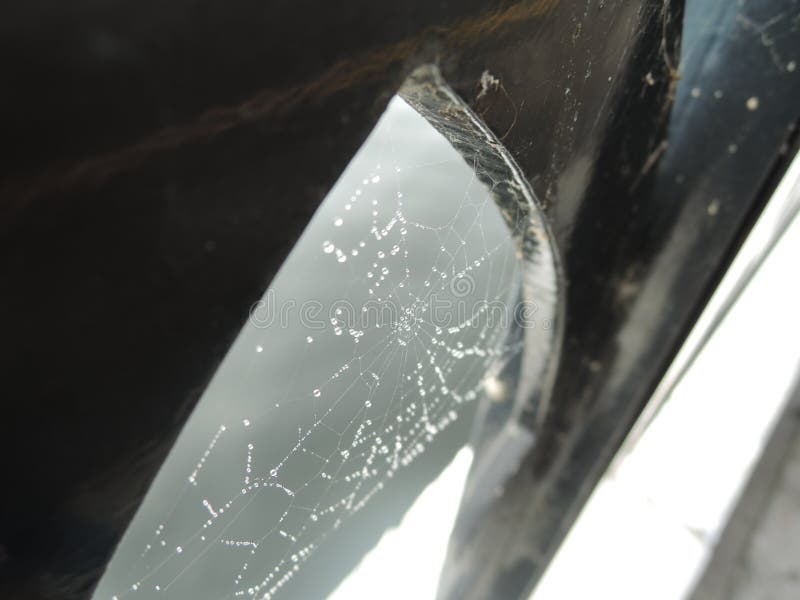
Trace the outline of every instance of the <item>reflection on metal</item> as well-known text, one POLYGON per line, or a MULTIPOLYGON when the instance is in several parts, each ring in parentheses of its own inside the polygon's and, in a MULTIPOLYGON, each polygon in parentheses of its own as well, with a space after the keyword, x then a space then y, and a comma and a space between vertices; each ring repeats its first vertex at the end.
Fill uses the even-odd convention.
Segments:
POLYGON ((763 263, 800 211, 800 152, 793 160, 747 239, 720 283, 694 327, 625 440, 616 460, 622 458, 629 453, 668 400, 672 392, 686 374, 763 263))
MULTIPOLYGON (((701 316, 696 327, 703 333, 731 289, 737 288, 745 267, 764 262, 731 307, 691 365, 639 440, 632 434, 587 503, 530 600, 595 597, 634 600, 656 596, 666 599, 685 597, 713 547, 735 500, 772 427, 777 422, 800 357, 796 337, 786 333, 800 331, 800 281, 792 277, 800 251, 800 219, 794 219, 764 261, 758 258, 787 214, 785 187, 782 182, 717 290, 724 294, 709 303, 710 314, 701 316)), ((792 165, 783 180, 794 178, 792 165)), ((693 345, 694 330, 685 343, 693 345)))

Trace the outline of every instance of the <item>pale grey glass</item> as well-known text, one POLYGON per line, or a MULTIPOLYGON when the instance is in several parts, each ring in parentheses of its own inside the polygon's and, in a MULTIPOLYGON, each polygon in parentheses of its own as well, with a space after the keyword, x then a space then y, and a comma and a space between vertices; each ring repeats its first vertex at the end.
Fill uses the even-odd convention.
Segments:
MULTIPOLYGON (((395 98, 375 130, 327 197, 235 343, 191 417, 121 543, 94 596, 98 598, 323 598, 353 567, 387 527, 397 524, 409 505, 467 441, 484 380, 520 348, 508 338, 513 301, 519 296, 519 263, 509 231, 486 187, 446 140, 399 98, 395 98)), ((265 202, 291 202, 291 198, 265 198, 265 202)))

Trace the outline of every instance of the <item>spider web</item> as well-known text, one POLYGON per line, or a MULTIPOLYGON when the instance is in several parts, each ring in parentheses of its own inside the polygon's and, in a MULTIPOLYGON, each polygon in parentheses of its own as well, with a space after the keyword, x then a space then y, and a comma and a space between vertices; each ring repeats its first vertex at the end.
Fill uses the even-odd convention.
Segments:
POLYGON ((397 97, 324 202, 238 338, 189 421, 126 534, 94 598, 250 598, 317 597, 325 594, 402 514, 467 441, 477 405, 494 374, 521 349, 519 337, 509 336, 513 303, 518 296, 519 264, 514 243, 486 186, 445 139, 397 97))

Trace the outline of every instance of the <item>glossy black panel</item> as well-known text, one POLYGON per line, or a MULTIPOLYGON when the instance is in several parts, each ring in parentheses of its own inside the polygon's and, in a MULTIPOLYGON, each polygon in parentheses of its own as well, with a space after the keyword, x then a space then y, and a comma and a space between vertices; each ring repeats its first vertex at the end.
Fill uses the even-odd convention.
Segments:
POLYGON ((633 0, 488 2, 165 2, 36 1, 0 8, 0 64, 5 77, 0 102, 5 157, 0 166, 0 330, 2 334, 3 397, 0 521, 0 596, 12 598, 86 598, 183 422, 241 326, 313 212, 407 74, 420 64, 436 62, 446 80, 504 142, 542 204, 564 263, 566 331, 550 407, 536 444, 482 519, 459 523, 440 591, 445 597, 519 597, 538 576, 680 343, 783 167, 799 116, 798 27, 800 8, 794 0, 686 2, 633 0))

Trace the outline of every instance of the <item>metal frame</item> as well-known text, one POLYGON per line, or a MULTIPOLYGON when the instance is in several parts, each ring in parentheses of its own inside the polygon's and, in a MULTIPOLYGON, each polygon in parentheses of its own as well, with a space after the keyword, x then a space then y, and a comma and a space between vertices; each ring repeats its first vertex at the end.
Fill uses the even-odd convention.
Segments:
POLYGON ((0 251, 3 396, 0 520, 0 596, 11 598, 87 598, 182 424, 246 318, 317 206, 401 83, 420 65, 431 64, 510 153, 542 206, 564 273, 564 333, 549 403, 534 446, 519 459, 499 496, 475 520, 459 520, 440 594, 449 598, 511 598, 524 596, 537 579, 583 502, 659 380, 795 149, 800 77, 788 66, 795 50, 800 9, 793 0, 686 2, 667 0, 514 1, 293 3, 182 1, 150 6, 128 0, 107 4, 38 0, 2 10, 0 59, 5 77, 0 116, 7 155, 0 168, 0 251))

